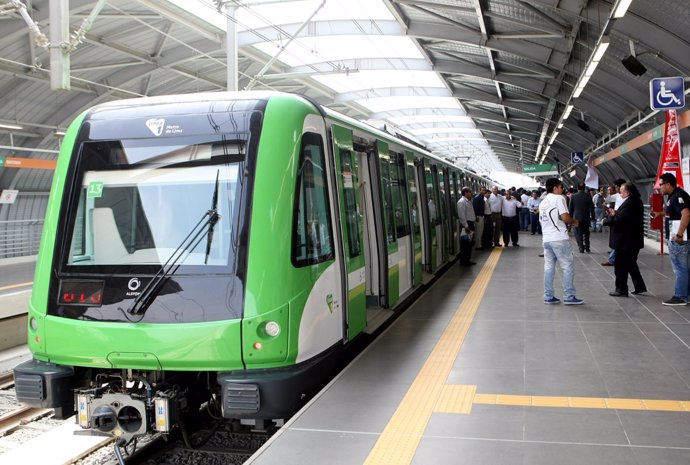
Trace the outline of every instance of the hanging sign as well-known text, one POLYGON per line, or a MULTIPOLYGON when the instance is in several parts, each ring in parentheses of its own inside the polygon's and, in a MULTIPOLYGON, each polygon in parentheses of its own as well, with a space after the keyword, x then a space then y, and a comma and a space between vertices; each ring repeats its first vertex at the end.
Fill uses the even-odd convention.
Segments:
POLYGON ((0 204, 13 204, 15 201, 18 194, 18 190, 16 190, 4 189, 0 195, 0 204))
POLYGON ((682 174, 680 144, 677 120, 677 114, 675 110, 668 110, 666 114, 666 122, 664 130, 664 136, 662 148, 656 179, 654 185, 654 189, 660 189, 660 177, 665 173, 670 173, 674 175, 677 181, 677 186, 683 188, 684 186, 682 174))
POLYGON ((523 171, 523 175, 530 176, 558 175, 558 170, 556 164, 532 164, 534 165, 522 164, 523 171))

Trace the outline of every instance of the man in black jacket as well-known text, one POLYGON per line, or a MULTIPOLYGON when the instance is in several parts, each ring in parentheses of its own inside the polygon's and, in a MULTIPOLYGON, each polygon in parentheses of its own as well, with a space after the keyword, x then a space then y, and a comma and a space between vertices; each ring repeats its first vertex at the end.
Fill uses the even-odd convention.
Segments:
POLYGON ((572 217, 578 220, 578 226, 575 227, 575 235, 580 253, 590 252, 590 232, 589 228, 591 222, 595 217, 593 200, 589 193, 585 192, 585 186, 583 182, 578 185, 578 192, 572 196, 570 201, 569 212, 572 217))
POLYGON ((484 228, 485 197, 486 188, 482 186, 479 188, 479 192, 472 198, 472 203, 476 218, 475 225, 475 245, 477 250, 483 250, 483 245, 482 240, 484 228))
POLYGON ((647 291, 645 284, 637 263, 638 254, 644 245, 644 208, 639 192, 633 184, 626 182, 620 188, 620 192, 623 202, 616 211, 610 207, 604 220, 604 225, 613 226, 611 233, 611 245, 616 250, 615 273, 615 290, 608 295, 617 297, 628 297, 628 273, 631 277, 634 287, 633 294, 639 294, 647 291))

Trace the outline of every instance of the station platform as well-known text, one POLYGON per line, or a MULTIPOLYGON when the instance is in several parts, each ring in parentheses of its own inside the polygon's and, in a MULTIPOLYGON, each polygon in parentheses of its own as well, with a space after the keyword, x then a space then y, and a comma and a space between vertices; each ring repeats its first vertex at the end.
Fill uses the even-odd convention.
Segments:
MULTIPOLYGON (((592 254, 579 254, 575 245, 575 285, 583 306, 543 305, 543 265, 541 237, 520 232, 520 248, 509 247, 480 252, 473 267, 453 266, 376 340, 245 463, 256 465, 279 464, 284 465, 402 465, 601 464, 674 465, 690 463, 690 306, 666 307, 660 302, 672 296, 674 279, 669 257, 658 255, 659 243, 652 243, 640 253, 639 262, 649 293, 618 299, 607 294, 615 288, 613 268, 600 265, 607 257, 608 233, 592 233, 592 254)), ((559 272, 555 281, 556 296, 563 298, 559 272)))

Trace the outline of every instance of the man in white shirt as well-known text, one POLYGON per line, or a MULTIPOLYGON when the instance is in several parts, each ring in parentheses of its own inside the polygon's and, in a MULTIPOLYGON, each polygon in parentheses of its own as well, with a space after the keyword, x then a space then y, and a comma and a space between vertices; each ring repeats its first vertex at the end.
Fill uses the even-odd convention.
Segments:
POLYGON ((460 266, 469 266, 477 263, 470 261, 472 249, 474 229, 474 225, 476 218, 472 202, 472 190, 468 187, 463 187, 461 191, 461 197, 457 204, 457 208, 458 218, 461 226, 460 237, 460 266))
POLYGON ((519 199, 522 205, 520 212, 520 231, 528 231, 530 223, 530 211, 528 207, 528 203, 530 199, 530 196, 527 190, 522 190, 522 192, 519 199))
POLYGON ((519 247, 518 240, 519 237, 518 232, 519 227, 518 220, 518 215, 522 207, 522 203, 512 196, 511 192, 507 191, 503 202, 502 211, 503 239, 504 246, 508 247, 512 239, 513 246, 519 247))
POLYGON ((544 250, 544 304, 557 304, 562 301, 554 296, 553 282, 556 262, 560 265, 563 276, 564 296, 563 303, 567 305, 578 305, 584 302, 577 298, 574 283, 574 271, 573 254, 567 231, 566 224, 577 226, 578 222, 570 216, 566 202, 566 198, 563 196, 564 188, 562 182, 556 178, 546 180, 546 189, 547 195, 539 205, 539 218, 541 225, 544 250))
POLYGON ((489 202, 491 210, 491 214, 493 226, 493 245, 496 247, 501 247, 500 239, 502 228, 502 215, 503 197, 499 194, 498 187, 494 186, 491 194, 489 198, 489 202))

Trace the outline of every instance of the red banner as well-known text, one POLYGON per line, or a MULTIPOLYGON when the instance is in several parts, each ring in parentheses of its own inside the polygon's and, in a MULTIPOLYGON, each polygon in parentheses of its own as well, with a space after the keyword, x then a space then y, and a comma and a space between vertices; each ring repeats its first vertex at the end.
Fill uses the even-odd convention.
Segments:
POLYGON ((660 189, 660 177, 665 173, 672 173, 676 178, 678 187, 684 188, 681 166, 681 157, 679 133, 677 118, 677 114, 675 110, 668 110, 666 113, 666 122, 664 130, 664 136, 661 154, 656 179, 654 185, 654 189, 660 189))

